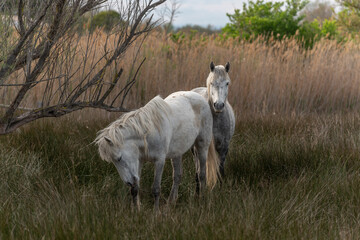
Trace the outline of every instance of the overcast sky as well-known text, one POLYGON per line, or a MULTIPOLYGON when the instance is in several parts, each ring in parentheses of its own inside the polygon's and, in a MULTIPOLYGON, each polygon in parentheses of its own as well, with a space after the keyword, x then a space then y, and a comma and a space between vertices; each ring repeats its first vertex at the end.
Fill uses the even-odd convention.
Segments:
POLYGON ((181 4, 178 15, 173 24, 177 27, 189 24, 193 25, 197 24, 205 27, 209 24, 217 28, 221 28, 227 23, 229 22, 226 13, 233 13, 235 8, 241 9, 244 0, 183 0, 179 1, 181 4))

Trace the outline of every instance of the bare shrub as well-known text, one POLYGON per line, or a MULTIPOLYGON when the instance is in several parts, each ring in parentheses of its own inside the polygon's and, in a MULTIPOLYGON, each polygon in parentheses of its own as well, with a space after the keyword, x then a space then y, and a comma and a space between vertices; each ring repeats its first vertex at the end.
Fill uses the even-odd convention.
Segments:
MULTIPOLYGON (((86 13, 102 6, 107 1, 103 0, 38 0, 34 1, 24 0, 18 0, 3 4, 2 27, 5 36, 0 43, 0 84, 2 95, 7 102, 2 105, 5 109, 0 118, 0 134, 5 134, 11 132, 22 125, 42 117, 57 117, 87 107, 104 109, 110 111, 126 111, 123 104, 130 87, 134 84, 135 78, 130 78, 135 75, 136 71, 132 72, 126 82, 122 82, 121 89, 113 99, 109 99, 110 94, 123 76, 124 65, 120 66, 118 63, 130 46, 137 40, 144 39, 147 35, 157 24, 150 14, 154 8, 166 0, 152 1, 120 1, 118 5, 122 22, 113 29, 111 34, 103 37, 102 46, 96 45, 99 34, 87 35, 85 42, 76 32, 74 27, 77 20, 86 13), (24 106, 28 100, 37 96, 41 98, 37 105, 30 108, 24 106), (122 99, 119 106, 114 104, 118 98, 122 99)), ((134 68, 134 62, 127 62, 125 66, 134 68)))

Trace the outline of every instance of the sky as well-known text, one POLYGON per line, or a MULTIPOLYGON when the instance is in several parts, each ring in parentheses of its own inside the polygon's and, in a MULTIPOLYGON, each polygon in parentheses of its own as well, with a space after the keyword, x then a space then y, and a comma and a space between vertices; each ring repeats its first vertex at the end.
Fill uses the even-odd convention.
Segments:
POLYGON ((225 26, 229 22, 226 13, 233 13, 235 8, 241 9, 243 4, 244 0, 181 0, 180 3, 179 13, 176 18, 174 22, 174 27, 179 27, 188 24, 195 25, 200 25, 205 27, 209 25, 209 24, 217 28, 221 28, 225 26))

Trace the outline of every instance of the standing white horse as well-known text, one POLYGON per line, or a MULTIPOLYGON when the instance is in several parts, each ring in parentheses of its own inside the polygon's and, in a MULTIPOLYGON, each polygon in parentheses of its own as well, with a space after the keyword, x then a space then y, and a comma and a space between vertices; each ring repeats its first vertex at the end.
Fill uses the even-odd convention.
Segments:
POLYGON ((117 169, 123 181, 130 186, 134 205, 140 206, 138 194, 140 183, 141 167, 144 161, 152 161, 155 165, 155 171, 153 187, 152 191, 155 199, 155 209, 159 210, 159 200, 161 185, 161 181, 165 159, 172 159, 173 171, 173 183, 169 199, 169 202, 175 202, 178 194, 178 187, 181 180, 182 172, 182 155, 193 146, 197 149, 199 159, 196 163, 196 170, 200 180, 199 188, 203 189, 206 183, 211 186, 216 185, 218 170, 218 159, 215 150, 212 138, 212 130, 213 122, 210 108, 206 100, 200 95, 194 92, 177 92, 170 95, 164 100, 158 96, 154 98, 143 107, 135 111, 130 112, 123 115, 117 120, 104 129, 99 132, 95 141, 99 148, 100 155, 103 160, 113 163, 117 169))
POLYGON ((219 65, 215 67, 214 63, 211 61, 210 68, 210 72, 207 79, 206 86, 208 87, 201 87, 191 90, 202 95, 208 101, 212 111, 213 121, 213 134, 215 143, 215 147, 220 157, 220 171, 222 178, 225 175, 224 170, 225 159, 228 151, 230 141, 234 133, 235 127, 235 118, 233 110, 230 104, 227 100, 228 92, 228 87, 230 83, 230 78, 228 74, 230 67, 229 61, 225 66, 219 65))

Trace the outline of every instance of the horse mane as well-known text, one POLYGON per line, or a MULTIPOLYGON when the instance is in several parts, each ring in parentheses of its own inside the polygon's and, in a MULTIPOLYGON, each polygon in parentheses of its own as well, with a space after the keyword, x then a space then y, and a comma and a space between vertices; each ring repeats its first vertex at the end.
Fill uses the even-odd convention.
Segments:
POLYGON ((206 83, 207 88, 208 98, 210 98, 210 85, 214 80, 219 78, 226 79, 226 78, 229 79, 228 74, 226 71, 225 67, 223 65, 219 65, 215 67, 214 70, 209 73, 206 83))
POLYGON ((106 138, 110 140, 116 146, 122 146, 124 139, 124 134, 129 133, 135 133, 138 137, 143 137, 145 142, 145 146, 147 146, 146 138, 146 134, 156 130, 161 132, 161 127, 164 120, 168 118, 169 113, 171 113, 171 109, 167 103, 158 95, 151 100, 143 107, 133 111, 123 114, 120 118, 113 122, 107 127, 104 129, 99 131, 95 140, 94 143, 98 145, 101 158, 106 161, 111 162, 110 151, 110 144, 106 142, 106 138))

